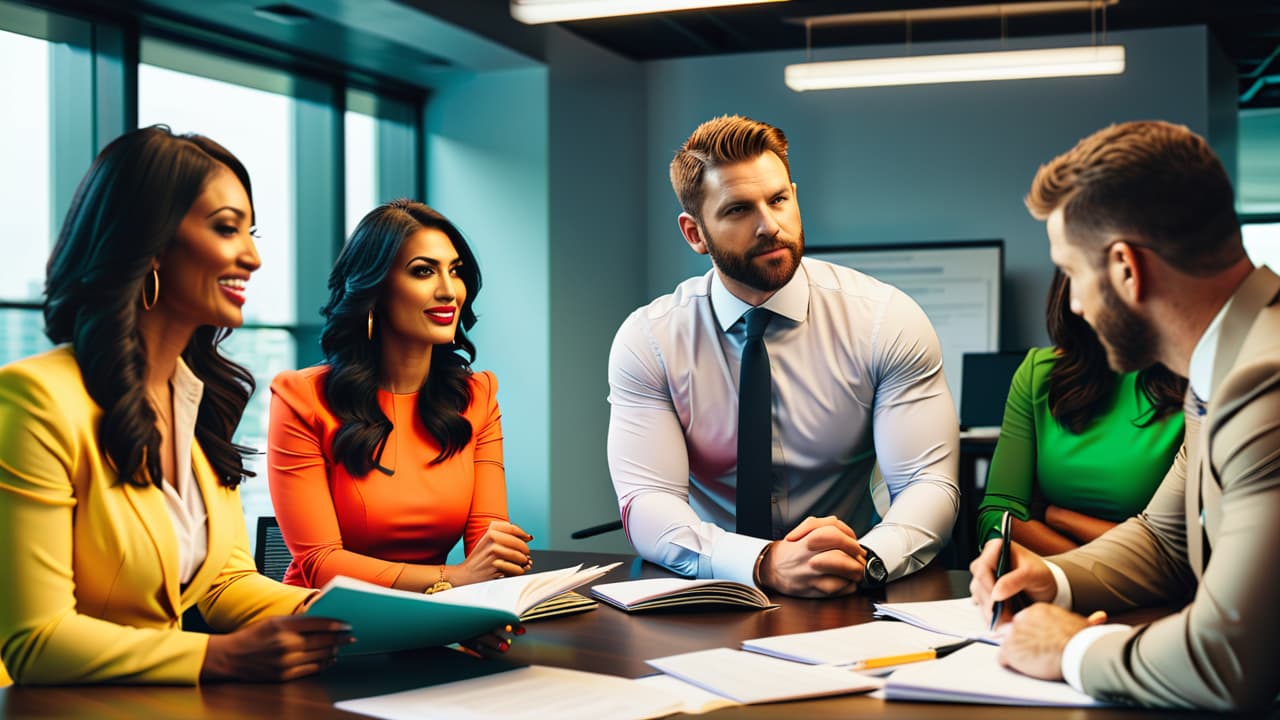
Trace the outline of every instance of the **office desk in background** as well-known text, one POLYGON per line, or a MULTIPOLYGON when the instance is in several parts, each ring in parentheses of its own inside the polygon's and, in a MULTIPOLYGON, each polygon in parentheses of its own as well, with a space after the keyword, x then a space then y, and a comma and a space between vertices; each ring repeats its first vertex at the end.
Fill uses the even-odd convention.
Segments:
MULTIPOLYGON (((268 718, 272 720, 319 720, 363 717, 334 709, 335 701, 398 691, 481 674, 515 663, 534 663, 633 677, 652 673, 643 660, 670 654, 719 647, 737 648, 743 639, 837 627, 871 620, 872 602, 883 598, 896 602, 940 599, 967 595, 967 573, 932 567, 889 586, 883 595, 811 600, 774 596, 782 607, 771 611, 722 611, 629 615, 606 606, 585 614, 531 623, 527 635, 517 638, 506 660, 481 661, 447 649, 347 658, 318 676, 284 684, 213 684, 197 687, 132 686, 22 687, 0 689, 0 718, 94 718, 123 720, 173 718, 268 718)), ((1149 712, 1118 709, 1056 709, 885 702, 862 695, 801 702, 738 707, 707 714, 716 718, 824 718, 873 717, 896 718, 1068 718, 1078 720, 1157 717, 1149 712)), ((600 581, 611 582, 632 578, 669 576, 667 572, 630 556, 556 551, 534 551, 535 567, 553 569, 579 563, 597 564, 622 560, 624 564, 600 581)))

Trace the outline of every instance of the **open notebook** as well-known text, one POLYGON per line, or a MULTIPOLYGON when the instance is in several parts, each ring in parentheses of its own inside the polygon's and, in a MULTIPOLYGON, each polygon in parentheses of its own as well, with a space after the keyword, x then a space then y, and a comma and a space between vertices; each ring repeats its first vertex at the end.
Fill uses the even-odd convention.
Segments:
POLYGON ((652 578, 595 585, 591 591, 593 595, 609 604, 629 612, 684 606, 718 606, 761 609, 773 607, 766 595, 759 589, 728 580, 668 578, 652 578))

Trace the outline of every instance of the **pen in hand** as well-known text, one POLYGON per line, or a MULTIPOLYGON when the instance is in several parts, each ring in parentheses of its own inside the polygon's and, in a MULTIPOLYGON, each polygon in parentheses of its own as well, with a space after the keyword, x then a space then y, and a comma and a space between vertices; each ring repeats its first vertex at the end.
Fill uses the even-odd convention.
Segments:
MULTIPOLYGON (((1008 571, 1011 560, 1012 526, 1012 516, 1009 511, 1004 511, 1002 518, 1002 529, 1001 533, 1002 543, 998 557, 995 572, 995 582, 999 580, 1004 573, 1008 571)), ((997 625, 1003 609, 1004 601, 993 602, 993 611, 989 630, 994 630, 997 625)))

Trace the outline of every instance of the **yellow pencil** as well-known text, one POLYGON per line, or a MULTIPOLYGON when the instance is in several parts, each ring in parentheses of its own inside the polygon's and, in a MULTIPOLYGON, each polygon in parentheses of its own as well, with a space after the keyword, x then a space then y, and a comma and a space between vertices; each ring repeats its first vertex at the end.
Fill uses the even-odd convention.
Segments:
POLYGON ((854 663, 850 666, 851 670, 857 671, 880 668, 903 664, 932 660, 943 657, 972 643, 973 639, 967 639, 959 642, 922 651, 869 659, 854 663))

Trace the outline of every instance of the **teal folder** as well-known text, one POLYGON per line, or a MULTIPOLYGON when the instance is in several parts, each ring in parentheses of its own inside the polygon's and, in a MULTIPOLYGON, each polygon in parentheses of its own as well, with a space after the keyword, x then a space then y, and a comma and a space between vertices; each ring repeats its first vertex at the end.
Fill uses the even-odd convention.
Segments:
POLYGON ((377 653, 441 645, 466 640, 518 622, 524 612, 544 601, 602 577, 617 564, 607 566, 583 568, 579 566, 467 585, 430 595, 392 589, 341 576, 330 581, 305 613, 310 616, 334 618, 350 624, 357 642, 342 648, 341 654, 377 653))

